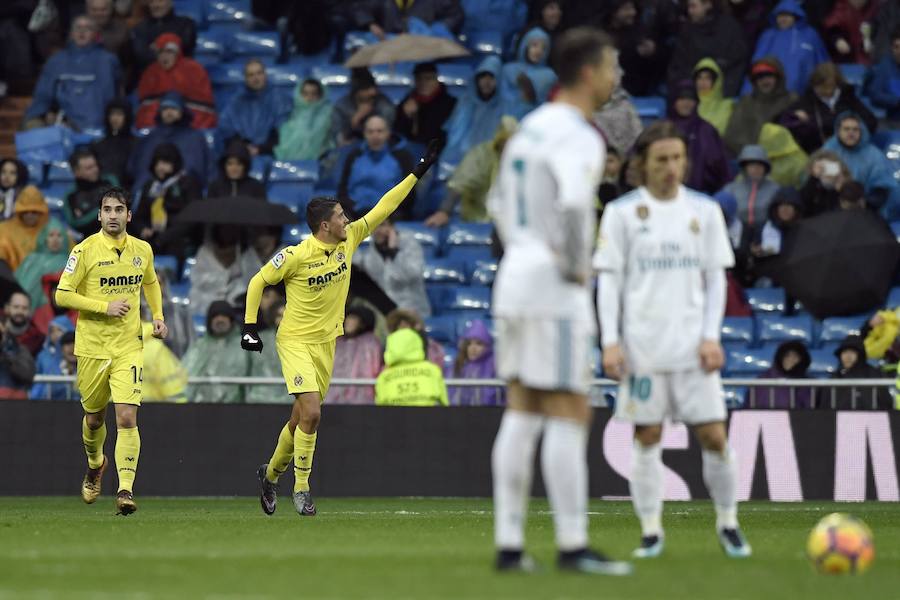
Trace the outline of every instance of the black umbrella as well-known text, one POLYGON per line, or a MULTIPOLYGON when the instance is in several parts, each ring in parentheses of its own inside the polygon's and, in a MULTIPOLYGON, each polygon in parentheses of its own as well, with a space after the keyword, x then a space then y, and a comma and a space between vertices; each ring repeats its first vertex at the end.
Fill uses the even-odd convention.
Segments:
POLYGON ((854 315, 882 307, 889 292, 900 255, 900 246, 889 227, 879 216, 864 209, 835 211, 801 221, 786 233, 781 255, 760 265, 762 272, 771 277, 785 288, 787 295, 798 299, 808 311, 819 319, 833 316, 854 315))
POLYGON ((16 292, 21 292, 22 289, 15 278, 13 271, 4 260, 0 260, 0 306, 6 303, 11 295, 16 292))
POLYGON ((219 197, 189 203, 174 219, 175 222, 216 224, 221 225, 274 226, 298 223, 298 216, 285 206, 280 204, 274 204, 264 200, 247 197, 219 197))

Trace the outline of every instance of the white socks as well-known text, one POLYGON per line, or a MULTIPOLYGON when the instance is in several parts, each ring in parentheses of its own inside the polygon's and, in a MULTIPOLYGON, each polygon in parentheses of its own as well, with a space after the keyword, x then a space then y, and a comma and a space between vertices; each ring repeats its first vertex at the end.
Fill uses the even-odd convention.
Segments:
POLYGON ((664 479, 663 465, 661 457, 662 451, 661 445, 644 446, 636 438, 633 443, 633 453, 631 477, 629 484, 632 501, 635 511, 641 522, 642 536, 656 535, 662 537, 663 533, 661 522, 664 479))
POLYGON ((557 548, 563 552, 583 549, 587 547, 587 521, 588 481, 587 444, 589 431, 587 424, 568 419, 548 417, 543 438, 541 460, 543 478, 553 513, 557 548))
POLYGON ((703 478, 714 504, 716 513, 716 529, 720 530, 724 528, 737 528, 736 469, 736 463, 733 452, 728 446, 722 453, 706 450, 702 450, 702 460, 703 478))
POLYGON ((505 410, 492 451, 492 462, 495 528, 495 545, 500 550, 521 550, 524 546, 524 527, 531 488, 534 456, 537 443, 544 425, 544 416, 514 410, 505 410))

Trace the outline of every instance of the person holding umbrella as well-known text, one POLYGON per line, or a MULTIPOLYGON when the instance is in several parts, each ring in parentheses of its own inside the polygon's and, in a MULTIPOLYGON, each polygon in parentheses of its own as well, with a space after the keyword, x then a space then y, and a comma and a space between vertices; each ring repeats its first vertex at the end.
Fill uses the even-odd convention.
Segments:
POLYGON ((257 325, 259 304, 265 287, 284 282, 287 294, 287 307, 276 337, 276 344, 288 393, 295 397, 290 419, 281 430, 272 458, 259 467, 260 503, 264 513, 271 516, 276 510, 276 484, 293 458, 295 479, 293 494, 294 506, 300 516, 314 516, 316 511, 309 484, 321 413, 321 404, 328 391, 333 367, 336 337, 342 335, 346 300, 350 284, 351 263, 358 246, 375 228, 395 211, 417 183, 437 160, 441 148, 437 140, 432 140, 422 158, 406 178, 383 196, 363 217, 351 223, 337 199, 326 197, 314 198, 307 207, 306 218, 313 235, 297 245, 283 248, 251 279, 247 289, 245 320, 241 337, 241 348, 253 352, 261 352, 263 348, 257 325))

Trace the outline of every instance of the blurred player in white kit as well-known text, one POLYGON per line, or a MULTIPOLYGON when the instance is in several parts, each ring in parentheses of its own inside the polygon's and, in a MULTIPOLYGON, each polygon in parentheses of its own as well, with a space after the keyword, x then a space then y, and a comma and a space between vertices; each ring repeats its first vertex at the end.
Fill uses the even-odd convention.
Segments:
POLYGON ((636 142, 633 155, 644 184, 605 207, 594 265, 599 271, 598 298, 605 374, 621 382, 617 397, 616 417, 633 423, 635 427, 630 492, 642 529, 642 541, 632 556, 649 559, 663 553, 664 537, 661 519, 664 478, 660 443, 664 419, 682 422, 691 427, 702 448, 703 477, 715 507, 717 538, 728 557, 750 557, 752 549, 743 537, 737 521, 736 462, 728 444, 725 425, 726 410, 719 372, 725 360, 719 337, 726 299, 726 269, 735 263, 721 209, 715 201, 682 185, 687 166, 685 139, 673 123, 661 120, 646 128, 636 142))
POLYGON ((590 121, 592 114, 608 100, 620 77, 617 53, 611 39, 594 29, 578 28, 566 32, 555 45, 555 65, 561 88, 555 100, 531 112, 505 147, 488 207, 505 250, 493 289, 493 311, 497 326, 497 372, 508 384, 508 403, 492 450, 497 568, 502 571, 532 571, 535 563, 524 551, 524 532, 536 445, 542 435, 542 472, 553 514, 560 569, 607 575, 630 574, 631 566, 588 549, 587 527, 588 473, 586 454, 591 412, 587 397, 591 375, 590 356, 597 335, 591 299, 591 258, 596 232, 595 200, 605 161, 605 143, 590 121))

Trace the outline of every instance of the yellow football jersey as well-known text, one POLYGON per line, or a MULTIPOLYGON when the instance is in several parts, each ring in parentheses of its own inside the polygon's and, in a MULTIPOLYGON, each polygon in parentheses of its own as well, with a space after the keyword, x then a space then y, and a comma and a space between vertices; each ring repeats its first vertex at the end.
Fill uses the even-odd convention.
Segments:
POLYGON ((371 232, 365 217, 346 225, 347 239, 335 245, 324 244, 312 236, 297 245, 284 248, 278 252, 261 268, 260 274, 268 285, 275 285, 284 280, 287 299, 287 306, 277 333, 278 338, 291 337, 305 343, 314 344, 328 342, 343 334, 343 324, 345 304, 349 289, 352 257, 359 245, 371 232))
POLYGON ((116 242, 101 231, 86 238, 73 249, 68 259, 58 286, 60 290, 74 292, 89 299, 104 302, 126 300, 131 308, 124 317, 113 317, 89 311, 80 311, 76 327, 75 355, 93 358, 111 358, 135 351, 140 351, 143 347, 140 313, 140 297, 142 286, 152 284, 157 280, 154 268, 152 249, 146 241, 125 234, 124 244, 116 242))

